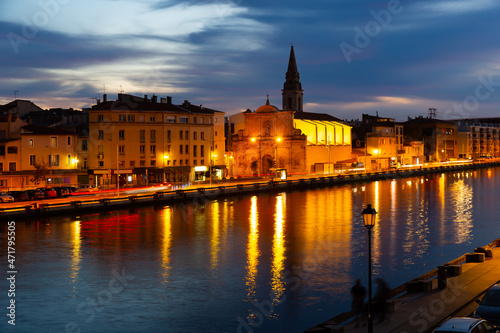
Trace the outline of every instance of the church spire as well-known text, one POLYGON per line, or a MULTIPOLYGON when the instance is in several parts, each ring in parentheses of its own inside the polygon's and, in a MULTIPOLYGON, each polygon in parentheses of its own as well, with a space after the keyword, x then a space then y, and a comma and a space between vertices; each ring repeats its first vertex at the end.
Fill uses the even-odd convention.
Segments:
POLYGON ((286 80, 282 91, 283 101, 283 110, 303 111, 303 103, 302 99, 303 95, 303 91, 301 86, 299 73, 297 67, 294 51, 293 44, 291 48, 288 66, 288 69, 286 73, 286 80))

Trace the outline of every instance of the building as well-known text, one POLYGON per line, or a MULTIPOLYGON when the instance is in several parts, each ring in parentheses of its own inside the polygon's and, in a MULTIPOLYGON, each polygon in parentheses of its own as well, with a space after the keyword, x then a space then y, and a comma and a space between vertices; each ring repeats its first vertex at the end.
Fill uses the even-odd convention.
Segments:
POLYGON ((226 173, 225 163, 224 116, 223 112, 191 104, 187 101, 180 105, 173 105, 171 97, 158 99, 155 95, 149 100, 147 96, 139 97, 119 93, 117 101, 108 101, 105 94, 103 101, 93 106, 89 113, 89 137, 86 143, 89 151, 89 162, 88 171, 91 176, 92 182, 100 186, 116 186, 118 179, 121 185, 145 185, 164 182, 183 183, 194 181, 203 181, 211 177, 210 170, 212 170, 212 178, 223 178, 226 173))
POLYGON ((428 162, 440 162, 457 159, 458 158, 457 139, 458 127, 455 123, 427 117, 420 116, 409 120, 404 123, 404 130, 408 141, 423 141, 424 145, 424 154, 428 162))
POLYGON ((266 175, 274 172, 272 168, 286 169, 288 173, 325 173, 334 172, 335 168, 343 168, 345 163, 351 164, 351 127, 335 117, 325 114, 307 112, 303 111, 303 92, 294 52, 292 45, 289 58, 288 67, 282 92, 282 110, 270 104, 268 98, 265 105, 260 107, 255 111, 249 110, 229 117, 231 138, 231 147, 234 158, 232 170, 234 176, 266 175))
POLYGON ((482 157, 496 157, 500 156, 500 123, 488 123, 478 119, 476 120, 459 120, 455 121, 458 127, 457 143, 458 154, 459 158, 474 159, 482 157))

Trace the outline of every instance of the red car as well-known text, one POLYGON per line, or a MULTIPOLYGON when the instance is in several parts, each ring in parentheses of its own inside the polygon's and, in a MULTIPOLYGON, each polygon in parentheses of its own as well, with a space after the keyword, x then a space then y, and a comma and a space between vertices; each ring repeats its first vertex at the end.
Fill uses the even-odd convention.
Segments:
POLYGON ((57 198, 57 193, 55 189, 51 188, 40 188, 37 190, 41 190, 43 192, 45 199, 53 198, 57 198))

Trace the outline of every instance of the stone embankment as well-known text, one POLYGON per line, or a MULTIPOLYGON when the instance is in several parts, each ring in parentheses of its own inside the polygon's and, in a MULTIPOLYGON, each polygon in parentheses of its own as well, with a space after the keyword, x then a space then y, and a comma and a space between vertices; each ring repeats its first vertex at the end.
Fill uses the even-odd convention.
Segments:
POLYGON ((201 187, 171 191, 158 191, 146 194, 123 194, 118 197, 108 197, 104 198, 71 196, 64 200, 52 203, 34 203, 4 207, 0 207, 0 220, 6 220, 14 218, 35 218, 55 214, 78 214, 102 210, 111 210, 143 205, 166 205, 181 202, 204 202, 222 197, 270 191, 284 191, 298 189, 323 187, 339 185, 348 183, 365 182, 380 180, 419 176, 445 172, 452 172, 499 166, 500 161, 455 164, 449 164, 432 167, 422 167, 410 169, 397 169, 380 172, 324 176, 310 175, 299 178, 295 176, 287 180, 276 180, 248 182, 248 181, 238 183, 233 181, 215 183, 210 187, 201 187))
MULTIPOLYGON (((391 297, 386 304, 389 314, 389 319, 381 323, 374 317, 374 333, 429 333, 445 319, 452 316, 469 316, 477 306, 476 300, 481 297, 488 288, 500 282, 500 238, 485 246, 474 249, 474 253, 468 253, 392 290, 391 297)), ((346 333, 364 333, 367 329, 366 324, 354 324, 351 312, 346 312, 305 331, 309 333, 315 332, 346 333)))

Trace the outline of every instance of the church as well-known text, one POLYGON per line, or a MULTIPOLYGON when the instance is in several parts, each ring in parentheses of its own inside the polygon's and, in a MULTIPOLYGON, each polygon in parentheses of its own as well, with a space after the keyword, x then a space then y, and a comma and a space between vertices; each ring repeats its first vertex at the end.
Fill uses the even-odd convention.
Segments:
POLYGON ((261 176, 274 175, 277 169, 285 170, 289 175, 313 173, 324 174, 337 172, 351 162, 351 127, 339 119, 327 114, 307 112, 303 110, 303 91, 295 57, 293 45, 291 48, 285 82, 282 91, 282 109, 271 105, 268 97, 265 105, 258 108, 254 111, 250 110, 229 117, 231 129, 230 143, 233 155, 231 170, 232 176, 261 176))

